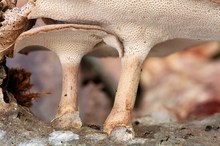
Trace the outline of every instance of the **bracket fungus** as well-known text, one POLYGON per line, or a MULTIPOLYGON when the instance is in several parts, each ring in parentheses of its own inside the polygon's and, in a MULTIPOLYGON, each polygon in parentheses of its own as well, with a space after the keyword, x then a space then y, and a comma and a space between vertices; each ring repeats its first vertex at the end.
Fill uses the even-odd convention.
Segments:
MULTIPOLYGON (((81 1, 77 0, 37 0, 35 6, 27 18, 47 18, 68 23, 72 23, 92 25, 97 25, 108 31, 117 35, 122 42, 124 49, 124 53, 121 59, 122 68, 121 75, 113 109, 107 119, 104 125, 104 129, 108 134, 117 135, 117 131, 131 131, 128 129, 132 129, 131 122, 131 112, 133 108, 138 84, 140 77, 141 69, 143 62, 150 51, 157 44, 174 39, 183 39, 208 41, 213 40, 219 40, 220 36, 220 29, 219 25, 220 19, 220 7, 217 0, 166 0, 125 0, 121 1, 115 0, 85 0, 81 1)), ((125 132, 124 137, 128 139, 135 135, 125 132)))
MULTIPOLYGON (((37 49, 41 49, 46 48, 54 52, 58 55, 63 69, 63 77, 62 94, 61 99, 56 117, 53 121, 54 126, 57 128, 62 128, 71 126, 75 128, 80 128, 82 124, 79 115, 77 104, 77 79, 79 64, 81 60, 84 55, 97 49, 105 49, 103 50, 116 49, 119 53, 119 55, 122 55, 122 50, 120 42, 117 37, 98 27, 86 25, 60 24, 55 25, 50 25, 34 28, 21 34, 17 39, 15 43, 14 53, 16 53, 23 50, 23 52, 29 52, 37 49), (112 47, 107 45, 113 43, 112 47)), ((104 53, 108 53, 105 50, 104 53)))
MULTIPOLYGON (((56 52, 60 58, 63 65, 64 77, 63 92, 58 117, 68 112, 77 111, 76 102, 76 89, 77 91, 76 79, 79 62, 82 56, 89 52, 95 46, 102 42, 115 48, 118 41, 113 41, 114 35, 118 37, 123 45, 123 54, 122 49, 118 49, 121 53, 121 58, 122 70, 114 105, 113 108, 104 125, 104 131, 122 139, 131 139, 134 135, 131 123, 131 112, 133 108, 138 84, 140 77, 142 64, 146 57, 153 48, 159 44, 157 48, 162 49, 157 52, 168 52, 159 45, 164 42, 177 39, 195 41, 210 41, 214 40, 218 41, 220 37, 220 29, 219 25, 220 19, 220 9, 219 0, 162 0, 125 0, 121 1, 117 0, 61 0, 36 0, 35 4, 28 17, 30 19, 45 18, 49 18, 57 22, 69 23, 69 28, 57 26, 46 26, 31 30, 22 34, 18 39, 15 46, 16 51, 20 51, 23 47, 39 45, 49 48, 56 52), (88 29, 70 26, 74 24, 85 24, 98 29, 88 29), (112 37, 104 37, 109 35, 112 37)), ((69 123, 76 127, 75 122, 69 123)))

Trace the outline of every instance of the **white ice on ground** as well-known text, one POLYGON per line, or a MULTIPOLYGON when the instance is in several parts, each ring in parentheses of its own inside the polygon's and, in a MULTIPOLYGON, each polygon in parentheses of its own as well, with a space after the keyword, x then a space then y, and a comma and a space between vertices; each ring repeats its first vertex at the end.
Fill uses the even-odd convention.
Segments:
POLYGON ((5 131, 1 130, 0 131, 0 140, 3 140, 6 133, 5 131))
POLYGON ((77 140, 79 139, 79 135, 74 133, 70 131, 56 131, 52 132, 49 136, 49 144, 54 145, 62 145, 63 142, 69 142, 67 141, 77 140))

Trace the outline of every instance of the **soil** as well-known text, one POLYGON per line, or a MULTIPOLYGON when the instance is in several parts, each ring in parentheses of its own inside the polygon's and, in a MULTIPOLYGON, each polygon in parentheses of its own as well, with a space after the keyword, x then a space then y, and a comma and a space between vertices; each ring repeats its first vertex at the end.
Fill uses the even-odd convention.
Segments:
POLYGON ((123 145, 138 146, 144 145, 153 146, 220 146, 220 114, 216 114, 208 118, 201 120, 190 121, 183 123, 169 122, 171 123, 162 123, 154 121, 151 117, 144 117, 134 120, 133 123, 136 135, 135 139, 128 141, 118 141, 109 137, 101 131, 102 127, 92 126, 84 126, 80 129, 76 129, 54 130, 49 123, 45 123, 36 118, 25 108, 19 106, 13 101, 9 104, 1 103, 0 114, 1 114, 0 121, 0 146, 45 146, 50 145, 54 146, 63 145, 70 146, 74 145, 83 146, 87 146, 94 145, 99 146, 106 145, 104 146, 118 145, 125 146, 123 145))

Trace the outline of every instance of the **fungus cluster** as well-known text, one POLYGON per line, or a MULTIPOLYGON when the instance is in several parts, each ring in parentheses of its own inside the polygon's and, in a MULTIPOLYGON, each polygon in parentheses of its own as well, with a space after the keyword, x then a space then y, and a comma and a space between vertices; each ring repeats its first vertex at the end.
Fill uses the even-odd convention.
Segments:
POLYGON ((25 48, 27 52, 37 49, 47 48, 57 53, 63 66, 63 90, 60 104, 56 120, 59 126, 65 126, 70 125, 79 129, 81 125, 77 108, 77 75, 79 62, 83 56, 93 51, 104 56, 115 54, 113 50, 116 49, 121 59, 122 70, 113 108, 104 125, 104 131, 113 136, 126 140, 135 137, 131 123, 131 113, 133 108, 142 66, 143 62, 152 49, 153 55, 163 55, 168 54, 174 51, 170 45, 179 46, 177 50, 183 49, 195 44, 212 40, 219 40, 220 36, 220 29, 219 25, 220 19, 220 8, 218 0, 182 0, 181 2, 178 0, 125 0, 121 1, 113 0, 112 1, 106 0, 86 0, 82 1, 74 0, 36 0, 33 7, 27 17, 31 19, 45 18, 55 24, 32 29, 21 34, 15 42, 14 53, 18 52, 25 48))

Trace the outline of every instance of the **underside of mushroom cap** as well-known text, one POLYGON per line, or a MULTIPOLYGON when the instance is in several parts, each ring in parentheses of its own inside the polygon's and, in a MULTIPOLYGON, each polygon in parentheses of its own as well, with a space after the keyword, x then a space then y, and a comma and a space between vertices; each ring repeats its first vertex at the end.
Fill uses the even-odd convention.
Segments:
POLYGON ((94 48, 98 44, 106 42, 110 45, 111 42, 114 42, 114 45, 110 46, 106 45, 102 45, 103 47, 103 53, 105 49, 105 47, 109 49, 110 48, 115 49, 120 53, 117 53, 121 56, 123 51, 122 46, 120 42, 117 37, 112 34, 108 32, 103 30, 99 27, 87 25, 65 24, 57 24, 55 25, 49 25, 36 28, 34 28, 21 34, 18 38, 15 43, 14 54, 20 51, 25 48, 29 48, 25 50, 25 53, 38 49, 46 48, 55 52, 56 53, 65 55, 66 54, 76 54, 82 56, 90 52, 92 48, 94 48), (33 49, 29 47, 34 46, 33 49))
POLYGON ((203 44, 209 42, 207 41, 194 40, 188 39, 182 39, 178 38, 180 39, 174 39, 163 42, 156 45, 152 48, 148 56, 153 57, 161 57, 169 55, 178 51, 190 48, 200 44, 203 44))

